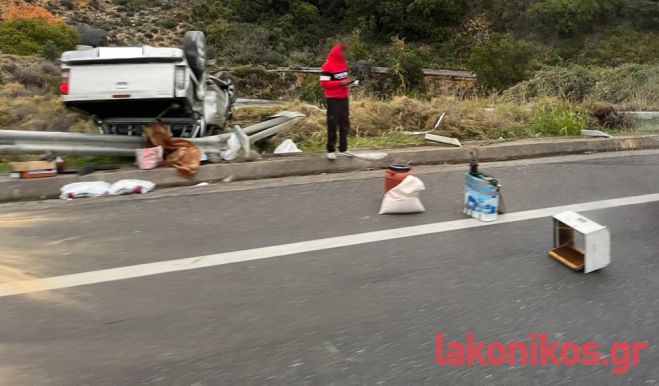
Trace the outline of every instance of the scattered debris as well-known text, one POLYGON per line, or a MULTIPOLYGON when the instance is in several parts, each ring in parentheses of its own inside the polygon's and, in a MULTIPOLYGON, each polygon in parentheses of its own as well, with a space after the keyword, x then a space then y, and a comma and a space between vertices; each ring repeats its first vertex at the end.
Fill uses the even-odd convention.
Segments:
POLYGON ((279 145, 278 145, 274 151, 274 154, 283 154, 300 153, 302 152, 294 142, 290 139, 287 139, 284 141, 279 145))
POLYGON ((424 139, 431 141, 450 145, 458 147, 462 147, 461 143, 458 139, 449 137, 442 136, 431 134, 426 134, 424 139))
POLYGON ((88 164, 77 170, 77 174, 80 176, 84 176, 98 171, 112 171, 121 169, 119 165, 98 165, 88 164))
POLYGON ((227 177, 222 180, 223 183, 230 183, 234 181, 235 177, 232 175, 231 175, 227 177))
POLYGON ((203 187, 211 185, 207 182, 202 182, 194 186, 197 187, 203 187))
POLYGON ((60 199, 70 200, 87 197, 99 197, 108 195, 111 186, 109 183, 101 181, 96 181, 92 182, 80 182, 68 184, 61 188, 60 199))
POLYGON ((398 185, 386 193, 383 200, 379 214, 381 215, 390 214, 403 214, 420 213, 425 212, 425 208, 419 198, 419 193, 425 189, 424 183, 417 177, 409 175, 398 185))
POLYGON ((161 145, 153 148, 138 149, 135 151, 136 155, 137 163, 138 167, 142 170, 151 170, 156 168, 161 165, 163 161, 164 151, 161 145))
POLYGON ((354 157, 362 159, 367 160, 373 161, 382 160, 389 156, 389 154, 388 153, 380 152, 374 152, 372 153, 354 153, 354 157))
POLYGON ((239 156, 240 151, 243 149, 243 145, 241 139, 242 138, 240 134, 237 134, 241 131, 234 131, 227 142, 226 146, 220 153, 222 158, 227 161, 231 161, 236 160, 239 156))
POLYGON ((581 130, 581 136, 587 137, 600 138, 611 138, 611 135, 608 134, 604 132, 597 130, 581 130))
POLYGON ((55 162, 45 161, 31 161, 27 162, 10 162, 10 176, 15 178, 30 179, 52 177, 57 175, 57 166, 55 162))
POLYGON ((549 252, 550 256, 573 270, 588 273, 604 268, 610 264, 611 257, 610 233, 608 228, 592 221, 572 211, 568 211, 553 217, 554 227, 554 248, 549 252))
POLYGON ((201 164, 201 152, 200 148, 189 140, 177 138, 173 138, 170 128, 162 124, 155 124, 146 128, 144 132, 145 137, 150 144, 155 147, 160 146, 163 148, 165 155, 165 164, 173 167, 177 169, 180 175, 189 178, 193 178, 201 164))
POLYGON ((153 190, 156 186, 153 182, 142 180, 125 179, 117 181, 113 184, 104 181, 80 182, 68 184, 61 188, 60 199, 70 200, 89 197, 101 197, 110 195, 114 196, 118 195, 135 194, 145 194, 153 190))
POLYGON ((142 180, 138 180, 126 179, 118 181, 111 185, 109 191, 109 195, 141 194, 145 194, 153 190, 156 186, 153 182, 142 180))
POLYGON ((423 135, 431 133, 440 127, 441 124, 446 114, 447 113, 443 112, 437 121, 434 127, 430 131, 418 132, 402 131, 401 133, 405 135, 423 135))

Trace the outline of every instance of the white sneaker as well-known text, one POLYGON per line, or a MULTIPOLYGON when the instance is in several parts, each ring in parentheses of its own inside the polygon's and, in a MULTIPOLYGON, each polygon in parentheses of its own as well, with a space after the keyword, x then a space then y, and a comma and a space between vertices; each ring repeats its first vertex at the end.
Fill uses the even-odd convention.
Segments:
POLYGON ((346 152, 340 152, 339 155, 349 157, 355 157, 355 154, 349 151, 344 151, 346 152))
POLYGON ((327 159, 330 160, 336 160, 337 158, 337 156, 335 152, 329 152, 331 153, 327 153, 327 159))

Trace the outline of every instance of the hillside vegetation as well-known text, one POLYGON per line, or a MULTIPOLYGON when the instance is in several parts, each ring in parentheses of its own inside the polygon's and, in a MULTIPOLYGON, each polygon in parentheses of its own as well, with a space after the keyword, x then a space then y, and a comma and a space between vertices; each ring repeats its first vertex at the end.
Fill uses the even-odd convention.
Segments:
MULTIPOLYGON (((353 104, 354 134, 363 145, 412 144, 419 140, 400 135, 401 130, 430 129, 442 111, 450 112, 443 127, 445 133, 464 139, 507 139, 543 135, 571 135, 586 127, 628 131, 636 125, 617 111, 659 109, 659 0, 209 0, 4 0, 0 6, 0 127, 46 130, 93 130, 93 125, 62 108, 56 95, 57 75, 56 60, 63 51, 75 47, 86 28, 105 29, 109 45, 178 45, 185 30, 196 29, 206 31, 216 70, 231 68, 239 81, 242 96, 291 100, 289 107, 306 110, 311 117, 292 134, 307 149, 319 148, 323 140, 323 115, 315 109, 308 109, 297 100, 321 105, 323 100, 317 78, 273 73, 266 70, 280 65, 321 65, 330 46, 340 40, 350 45, 352 62, 363 61, 392 68, 390 74, 368 80, 356 94, 353 104), (478 73, 477 84, 424 80, 421 68, 465 69, 478 73)), ((236 116, 242 123, 260 119, 269 109, 245 109, 236 116)))

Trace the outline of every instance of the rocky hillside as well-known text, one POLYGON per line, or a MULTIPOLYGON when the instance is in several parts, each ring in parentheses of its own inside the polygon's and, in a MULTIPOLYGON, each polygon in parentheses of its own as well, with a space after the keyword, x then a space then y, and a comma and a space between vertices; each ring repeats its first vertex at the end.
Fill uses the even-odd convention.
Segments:
POLYGON ((163 45, 178 45, 185 30, 189 29, 189 13, 187 0, 2 0, 0 7, 0 19, 10 19, 19 14, 24 15, 28 13, 47 15, 63 20, 67 24, 78 27, 89 26, 102 29, 107 31, 110 44, 115 45, 136 45, 140 44, 163 45))

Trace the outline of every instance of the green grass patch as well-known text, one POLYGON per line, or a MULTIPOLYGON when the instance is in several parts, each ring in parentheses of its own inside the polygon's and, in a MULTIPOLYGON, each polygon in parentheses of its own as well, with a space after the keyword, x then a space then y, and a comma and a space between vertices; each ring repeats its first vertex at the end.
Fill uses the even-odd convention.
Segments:
POLYGON ((535 135, 548 136, 576 136, 580 135, 581 130, 588 128, 589 122, 589 118, 587 114, 565 103, 555 103, 551 104, 544 104, 537 107, 536 108, 529 124, 530 129, 535 135))

